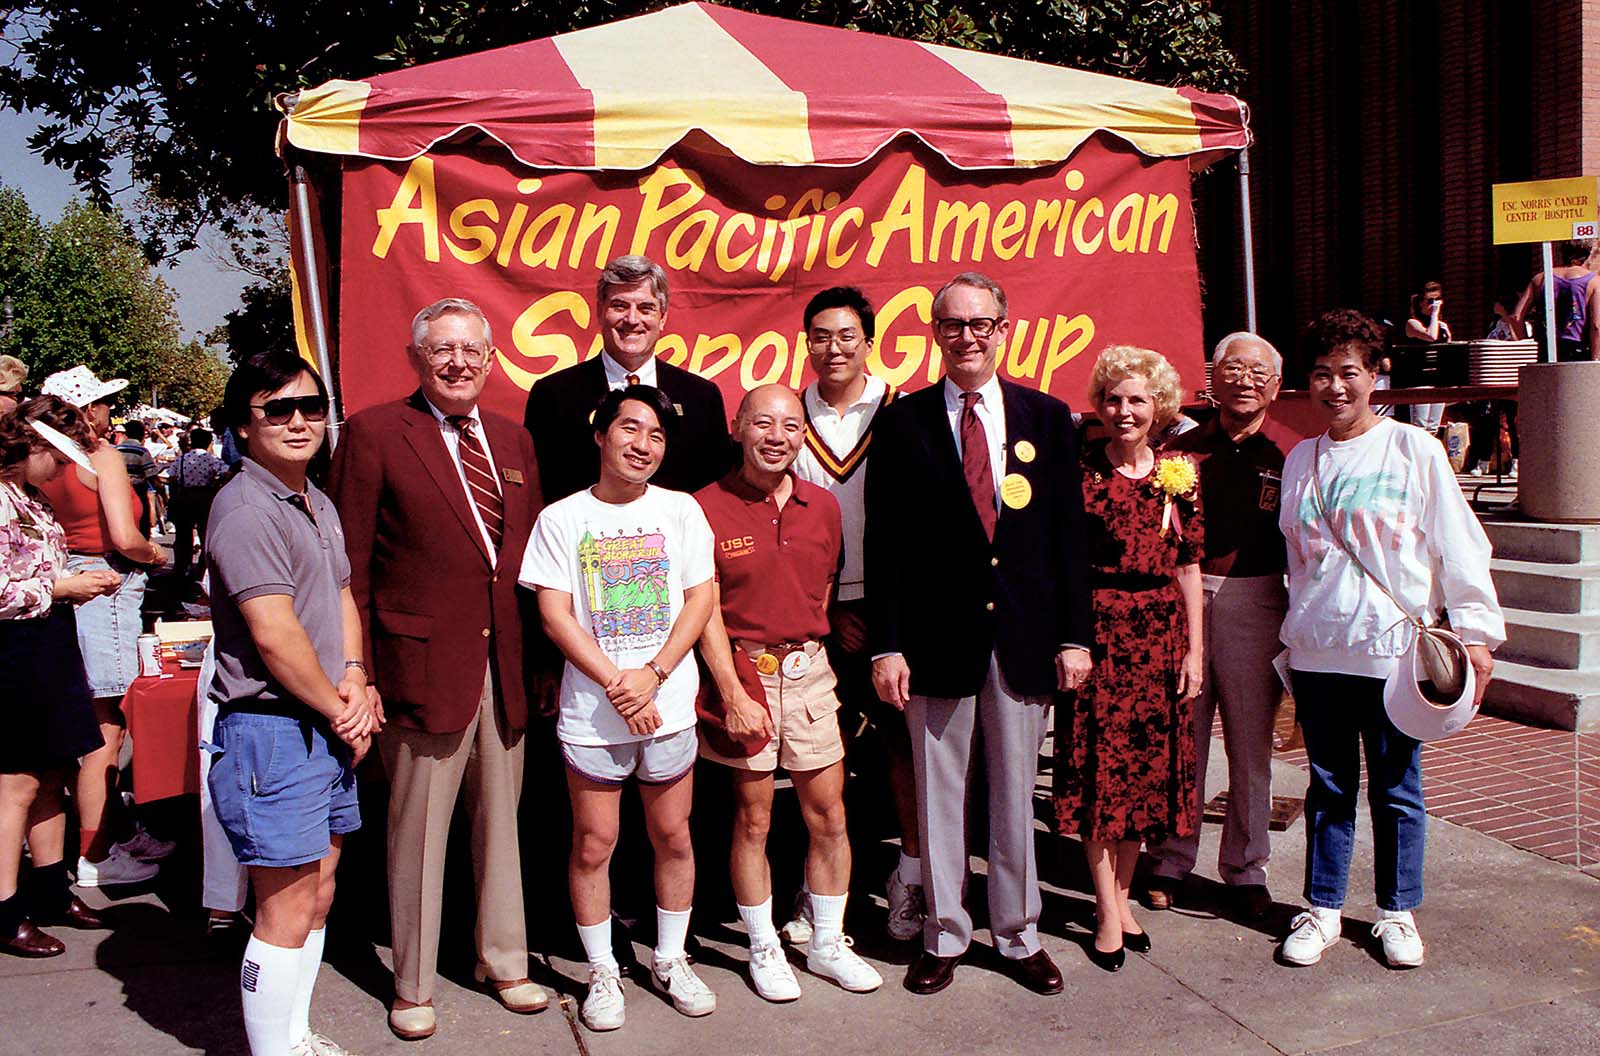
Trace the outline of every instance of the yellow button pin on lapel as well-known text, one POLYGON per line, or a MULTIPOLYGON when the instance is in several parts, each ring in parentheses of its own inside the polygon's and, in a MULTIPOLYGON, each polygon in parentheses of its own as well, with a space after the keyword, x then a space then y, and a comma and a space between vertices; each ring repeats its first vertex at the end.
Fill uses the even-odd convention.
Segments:
POLYGON ((1019 440, 1012 447, 1013 452, 1018 461, 1025 463, 1032 463, 1036 456, 1036 450, 1033 444, 1026 440, 1019 440))
POLYGON ((1031 500, 1032 490, 1030 482, 1019 473, 1012 473, 1003 478, 1000 488, 1001 501, 1009 508, 1019 510, 1027 506, 1031 500))
POLYGON ((757 671, 761 674, 770 676, 778 671, 779 661, 773 653, 764 653, 756 659, 755 664, 757 671))

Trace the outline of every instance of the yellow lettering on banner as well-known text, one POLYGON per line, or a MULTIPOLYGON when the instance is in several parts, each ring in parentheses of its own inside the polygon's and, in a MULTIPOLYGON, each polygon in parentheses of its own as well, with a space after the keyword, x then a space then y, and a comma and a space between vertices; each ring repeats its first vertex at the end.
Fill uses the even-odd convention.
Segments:
POLYGON ((688 357, 688 347, 685 338, 678 334, 667 334, 659 338, 654 352, 658 358, 664 359, 673 366, 682 366, 688 357))
POLYGON ((711 245, 718 222, 718 215, 710 210, 697 210, 686 217, 674 228, 666 243, 666 261, 668 266, 674 269, 698 272, 711 245), (694 235, 687 252, 683 248, 683 242, 697 226, 700 230, 694 235))
POLYGON ((1174 224, 1176 221, 1179 203, 1176 195, 1169 193, 1158 198, 1153 194, 1149 195, 1144 214, 1143 226, 1139 247, 1139 253, 1150 253, 1151 237, 1155 225, 1159 220, 1163 224, 1160 235, 1158 253, 1167 254, 1174 224))
POLYGON ((777 282, 786 271, 793 258, 797 238, 796 233, 798 229, 808 223, 810 219, 790 219, 779 222, 777 226, 782 235, 778 256, 768 277, 769 281, 777 282))
MULTIPOLYGON (((869 371, 895 387, 902 386, 921 369, 930 352, 930 331, 919 328, 919 333, 903 334, 894 339, 892 352, 896 359, 894 365, 890 365, 884 354, 886 341, 875 342, 868 356, 869 371)), ((880 334, 886 334, 901 314, 911 309, 925 327, 932 324, 932 292, 924 286, 913 286, 897 293, 881 306, 877 314, 877 329, 880 334)))
POLYGON ((630 250, 633 255, 645 255, 655 231, 665 226, 693 207, 705 196, 704 182, 693 170, 662 166, 655 169, 638 183, 640 192, 644 199, 636 224, 630 250), (665 192, 673 188, 683 188, 682 192, 669 202, 664 202, 665 192))
POLYGON ((433 158, 423 155, 412 161, 393 197, 390 206, 376 210, 378 230, 371 252, 378 259, 385 259, 402 224, 421 224, 423 256, 430 263, 440 262, 438 219, 433 158))
MULTIPOLYGON (((1061 217, 1062 203, 1057 200, 1036 200, 1025 248, 1025 256, 1029 259, 1035 259, 1039 236, 1042 232, 1056 227, 1061 217)), ((1064 224, 1058 233, 1056 253, 1059 257, 1062 250, 1061 242, 1064 235, 1064 224)))
MULTIPOLYGON (((513 207, 495 261, 502 267, 509 267, 511 258, 529 210, 529 205, 520 202, 513 207)), ((538 189, 542 182, 535 178, 526 178, 518 182, 517 187, 519 193, 528 194, 538 189)))
POLYGON ((941 200, 936 205, 932 236, 928 254, 930 262, 938 262, 940 258, 940 246, 943 234, 953 220, 956 225, 955 234, 951 244, 950 260, 955 263, 962 260, 962 244, 969 231, 973 231, 970 259, 974 262, 981 262, 989 224, 990 212, 988 204, 982 202, 972 205, 959 201, 952 203, 941 200))
POLYGON ((1078 208, 1076 217, 1072 225, 1072 238, 1075 246, 1079 252, 1088 255, 1097 251, 1104 237, 1104 229, 1097 231, 1091 239, 1086 241, 1084 237, 1084 227, 1086 219, 1091 215, 1104 218, 1104 208, 1101 199, 1097 197, 1091 197, 1078 208))
POLYGON ((1033 378, 1037 375, 1045 339, 1050 331, 1041 319, 1036 326, 1029 326, 1033 321, 1018 318, 1014 323, 1007 341, 1006 372, 1013 378, 1033 378), (1033 334, 1031 345, 1026 341, 1031 327, 1033 334), (1028 348, 1025 359, 1022 350, 1026 344, 1028 348))
POLYGON ((732 235, 735 231, 743 230, 753 237, 756 232, 756 221, 752 214, 742 212, 734 215, 723 225, 717 235, 715 245, 715 258, 717 266, 725 273, 734 273, 744 268, 756 251, 756 246, 753 242, 748 248, 735 255, 730 255, 729 249, 732 235))
POLYGON ((992 246, 997 257, 1008 261, 1014 258, 1022 247, 1021 232, 1026 223, 1026 209, 1020 201, 1013 200, 1004 205, 995 219, 991 232, 992 246))
MULTIPOLYGON (((1064 256, 1066 239, 1068 235, 1073 214, 1077 204, 1075 199, 1065 199, 1062 204, 1062 209, 1054 246, 1054 254, 1057 258, 1064 256)), ((1064 175, 1063 182, 1068 191, 1075 192, 1083 187, 1085 180, 1082 171, 1070 168, 1064 175)))
MULTIPOLYGON (((777 222, 771 218, 765 218, 762 224, 762 230, 756 262, 756 267, 759 272, 766 273, 770 269, 772 253, 775 244, 777 232, 777 222)), ((767 208, 771 209, 779 207, 784 203, 782 197, 776 197, 767 201, 767 208)))
POLYGON ((1136 251, 1144 202, 1144 196, 1136 192, 1125 195, 1114 207, 1107 226, 1109 237, 1109 246, 1112 251, 1132 253, 1136 251))
POLYGON ((538 299, 520 314, 512 326, 512 343, 527 360, 549 360, 547 364, 529 371, 511 363, 502 352, 497 355, 509 378, 526 390, 538 378, 575 364, 578 360, 576 345, 571 338, 561 333, 538 333, 544 323, 563 312, 570 316, 577 328, 586 329, 590 324, 590 308, 586 299, 574 291, 556 291, 538 299))
POLYGON ((846 265, 859 244, 859 233, 865 222, 865 213, 861 208, 853 206, 845 209, 835 218, 829 229, 827 238, 826 265, 832 269, 842 268, 846 265), (841 252, 839 244, 841 238, 851 225, 856 229, 847 248, 841 252))
POLYGON ((743 355, 740 370, 740 383, 746 391, 774 382, 783 374, 788 362, 789 349, 784 336, 773 330, 768 330, 757 335, 743 355), (769 346, 772 351, 772 362, 770 368, 758 377, 755 373, 755 365, 769 346))
POLYGON ((470 225, 465 222, 468 217, 476 213, 481 213, 492 223, 497 223, 499 219, 498 205, 492 198, 476 198, 460 204, 451 213, 448 220, 450 231, 457 239, 475 241, 477 246, 468 250, 447 236, 444 243, 456 259, 467 264, 476 264, 486 259, 493 253, 496 242, 496 234, 494 228, 487 225, 470 225))
POLYGON ((702 377, 713 379, 741 359, 741 344, 737 335, 725 333, 715 336, 703 334, 697 335, 687 369, 702 377), (722 357, 713 362, 710 357, 719 353, 722 357))
POLYGON ((1058 314, 1055 318, 1051 333, 1050 346, 1039 387, 1041 391, 1048 392, 1055 372, 1082 352, 1094 339, 1095 327, 1093 321, 1087 314, 1079 314, 1070 319, 1058 314))
POLYGON ((925 206, 925 172, 921 166, 912 163, 907 169, 882 217, 871 225, 872 239, 865 262, 872 267, 879 267, 892 237, 902 232, 908 237, 907 256, 912 264, 923 264, 923 221, 925 206))
POLYGON ((611 258, 612 249, 622 213, 616 205, 608 205, 597 208, 593 202, 586 202, 578 222, 577 229, 568 259, 569 268, 577 269, 582 266, 583 253, 590 239, 598 232, 604 232, 597 245, 594 260, 596 269, 602 269, 611 258))
POLYGON ((544 266, 553 270, 559 266, 563 248, 575 216, 575 208, 565 203, 557 203, 542 211, 528 228, 519 246, 519 256, 523 264, 529 267, 544 266), (553 225, 554 229, 541 248, 535 251, 534 244, 544 230, 553 225))

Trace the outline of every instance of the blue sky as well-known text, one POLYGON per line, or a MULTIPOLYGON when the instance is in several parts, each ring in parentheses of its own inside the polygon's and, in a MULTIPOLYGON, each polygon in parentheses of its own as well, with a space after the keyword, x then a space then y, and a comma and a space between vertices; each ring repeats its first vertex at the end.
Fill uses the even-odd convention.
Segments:
MULTIPOLYGON (((172 267, 164 265, 157 271, 177 293, 177 306, 183 337, 199 336, 221 322, 224 314, 237 306, 239 293, 251 280, 249 276, 223 267, 205 247, 185 253, 172 267)), ((77 192, 68 173, 44 163, 27 149, 26 140, 38 125, 37 117, 0 109, 0 182, 23 191, 34 213, 48 223, 55 221, 77 192)))

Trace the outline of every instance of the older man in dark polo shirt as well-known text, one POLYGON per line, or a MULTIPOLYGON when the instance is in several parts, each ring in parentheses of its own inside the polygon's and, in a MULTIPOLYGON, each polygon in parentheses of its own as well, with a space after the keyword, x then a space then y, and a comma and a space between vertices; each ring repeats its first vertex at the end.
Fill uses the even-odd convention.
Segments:
POLYGON ((748 392, 733 423, 743 454, 741 468, 695 494, 716 538, 717 602, 700 644, 722 703, 722 723, 704 722, 701 755, 731 769, 736 813, 731 858, 732 884, 751 947, 750 973, 757 992, 768 1001, 792 1001, 801 990, 784 954, 773 922, 770 869, 766 856, 776 769, 781 765, 790 773, 810 836, 806 870, 813 914, 812 934, 805 948, 807 969, 856 993, 880 987, 881 975, 851 950, 842 932, 851 861, 843 806, 844 748, 837 719, 836 680, 820 643, 829 631, 827 609, 843 554, 839 505, 826 490, 798 479, 791 468, 804 438, 805 414, 798 395, 782 386, 770 385, 748 392))
MULTIPOLYGON (((1206 511, 1206 554, 1202 564, 1208 649, 1206 680, 1193 710, 1198 754, 1196 816, 1203 809, 1207 753, 1214 714, 1221 709, 1229 771, 1228 803, 1219 856, 1219 872, 1248 916, 1263 916, 1272 903, 1266 886, 1271 805, 1270 770, 1274 718, 1282 689, 1271 662, 1281 647, 1278 634, 1286 609, 1284 541, 1278 527, 1279 487, 1285 452, 1297 439, 1268 420, 1268 410, 1280 387, 1282 359, 1270 343, 1245 331, 1223 337, 1213 355, 1212 390, 1220 408, 1214 420, 1171 441, 1165 450, 1187 452, 1199 461, 1202 505, 1206 511)), ((1196 863, 1199 823, 1191 836, 1170 838, 1151 850, 1156 863, 1146 896, 1151 909, 1169 909, 1175 890, 1196 863)))

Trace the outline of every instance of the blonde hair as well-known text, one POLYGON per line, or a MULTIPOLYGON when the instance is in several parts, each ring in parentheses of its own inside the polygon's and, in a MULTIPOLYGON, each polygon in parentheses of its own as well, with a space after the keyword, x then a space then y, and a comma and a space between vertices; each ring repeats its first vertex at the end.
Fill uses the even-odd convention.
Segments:
POLYGON ((22 361, 11 355, 0 355, 0 392, 16 394, 20 392, 22 383, 28 374, 28 367, 22 361))
POLYGON ((1088 392, 1091 409, 1098 408, 1110 387, 1127 378, 1143 378, 1154 407, 1153 431, 1158 430, 1175 419, 1180 410, 1183 390, 1181 378, 1175 368, 1160 354, 1152 350, 1126 345, 1112 345, 1103 350, 1092 367, 1088 392))

